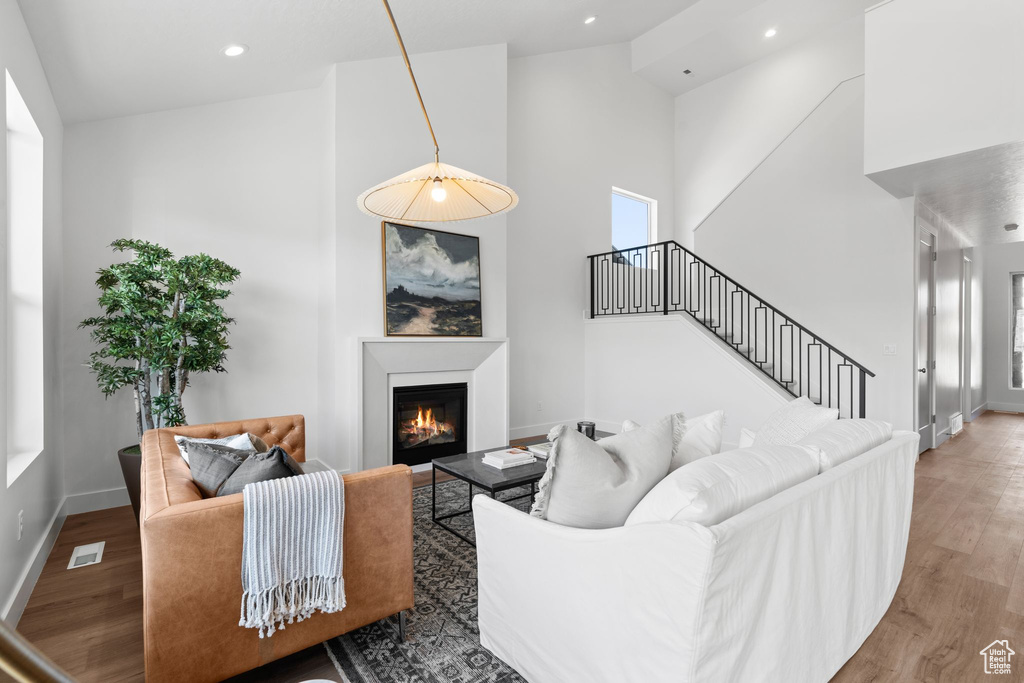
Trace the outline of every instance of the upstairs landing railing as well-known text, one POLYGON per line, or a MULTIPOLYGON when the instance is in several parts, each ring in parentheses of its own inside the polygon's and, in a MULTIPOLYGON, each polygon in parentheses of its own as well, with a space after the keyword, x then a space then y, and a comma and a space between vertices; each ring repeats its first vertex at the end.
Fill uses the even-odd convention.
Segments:
POLYGON ((806 396, 818 405, 838 409, 840 417, 866 417, 866 379, 876 375, 833 345, 676 242, 668 241, 589 256, 591 318, 620 315, 685 313, 714 334, 741 357, 794 397, 806 396))

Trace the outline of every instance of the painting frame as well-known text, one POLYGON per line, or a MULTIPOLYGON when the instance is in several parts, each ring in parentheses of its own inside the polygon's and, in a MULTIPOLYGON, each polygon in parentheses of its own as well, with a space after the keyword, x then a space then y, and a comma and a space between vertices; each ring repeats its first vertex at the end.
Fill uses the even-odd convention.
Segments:
MULTIPOLYGON (((381 223, 381 269, 383 304, 382 308, 385 337, 430 338, 483 338, 482 293, 482 273, 479 236, 470 235, 384 219, 381 223), (389 260, 388 229, 390 225, 399 232, 398 238, 402 240, 402 233, 409 234, 433 235, 435 244, 438 236, 443 236, 441 241, 473 252, 475 261, 475 299, 454 298, 446 302, 437 295, 433 300, 440 300, 445 309, 441 323, 448 331, 422 331, 422 324, 412 332, 408 320, 401 320, 403 309, 423 304, 416 300, 427 300, 425 295, 409 292, 404 293, 412 300, 397 302, 389 288, 398 289, 394 282, 389 284, 389 260)), ((432 311, 431 325, 437 313, 432 311)), ((450 251, 442 247, 443 252, 450 255, 450 251)), ((472 290, 473 286, 467 286, 467 291, 472 290)), ((472 260, 459 263, 468 263, 472 260)))

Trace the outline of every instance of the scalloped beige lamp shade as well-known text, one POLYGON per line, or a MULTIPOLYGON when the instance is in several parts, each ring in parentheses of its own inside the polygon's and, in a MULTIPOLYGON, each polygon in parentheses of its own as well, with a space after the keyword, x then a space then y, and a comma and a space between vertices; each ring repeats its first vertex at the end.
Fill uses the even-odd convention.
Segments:
POLYGON ((431 162, 387 181, 364 192, 357 201, 359 207, 364 213, 395 220, 418 222, 447 222, 474 219, 507 212, 518 204, 518 196, 510 188, 459 168, 439 162, 431 162))
POLYGON ((388 0, 382 0, 397 41, 434 146, 434 162, 426 164, 371 188, 356 198, 360 211, 387 219, 416 222, 446 222, 467 220, 500 214, 512 209, 518 204, 518 196, 510 188, 459 168, 439 162, 439 147, 402 38, 388 0))

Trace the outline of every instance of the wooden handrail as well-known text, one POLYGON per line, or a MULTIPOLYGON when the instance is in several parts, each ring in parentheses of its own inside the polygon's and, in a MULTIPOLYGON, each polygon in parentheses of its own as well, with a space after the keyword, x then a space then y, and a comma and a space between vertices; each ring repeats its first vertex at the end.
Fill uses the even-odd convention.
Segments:
POLYGON ((0 668, 14 679, 23 683, 76 683, 74 679, 4 621, 0 620, 0 668))

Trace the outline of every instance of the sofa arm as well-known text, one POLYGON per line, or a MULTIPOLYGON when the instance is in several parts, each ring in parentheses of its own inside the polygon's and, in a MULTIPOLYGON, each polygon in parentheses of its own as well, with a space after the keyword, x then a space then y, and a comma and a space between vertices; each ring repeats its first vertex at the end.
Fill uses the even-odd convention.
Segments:
POLYGON ((602 681, 687 681, 693 646, 714 538, 709 530, 697 524, 658 523, 599 530, 567 528, 531 516, 480 494, 473 501, 478 560, 479 594, 479 625, 482 643, 533 683, 575 680, 602 681))

